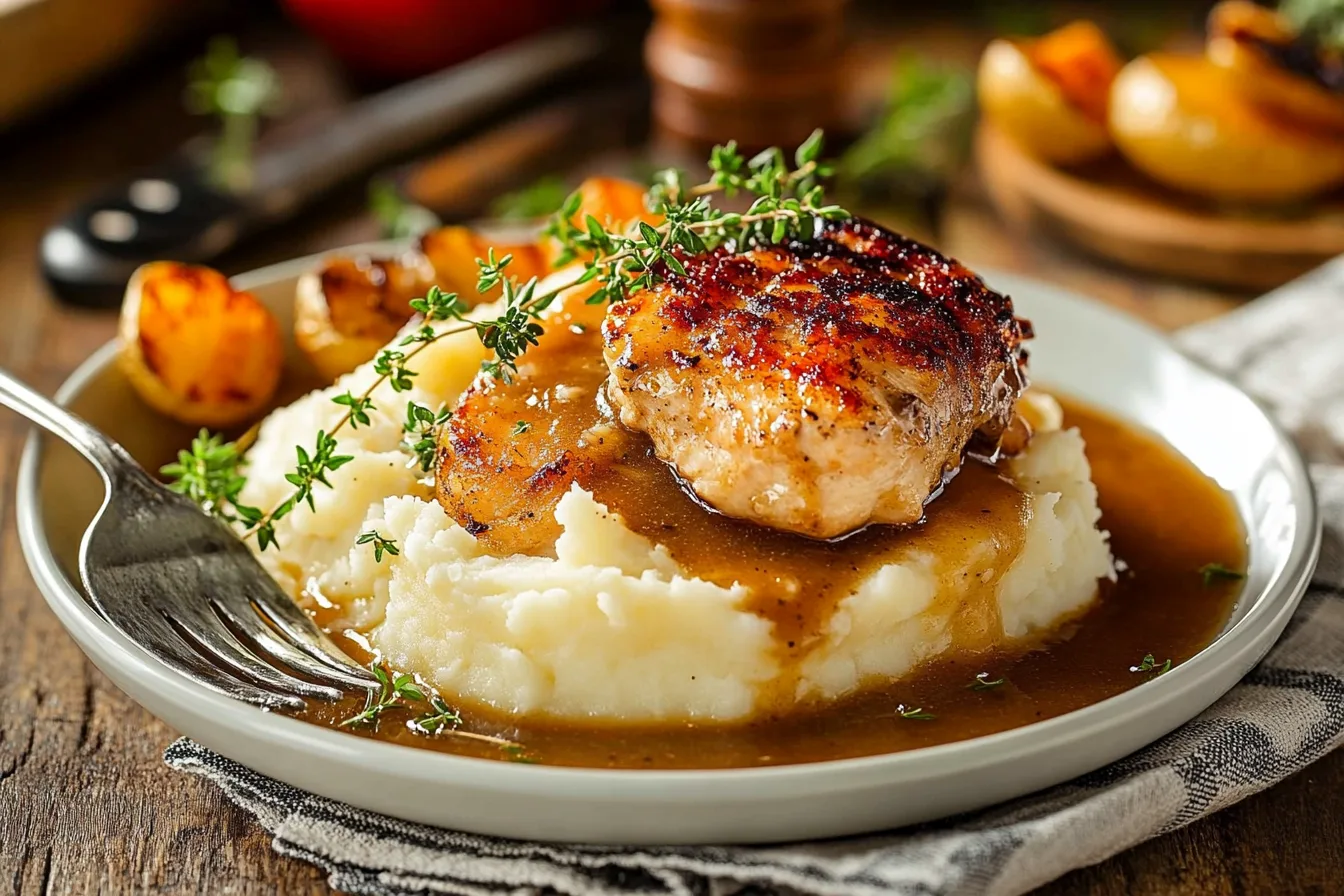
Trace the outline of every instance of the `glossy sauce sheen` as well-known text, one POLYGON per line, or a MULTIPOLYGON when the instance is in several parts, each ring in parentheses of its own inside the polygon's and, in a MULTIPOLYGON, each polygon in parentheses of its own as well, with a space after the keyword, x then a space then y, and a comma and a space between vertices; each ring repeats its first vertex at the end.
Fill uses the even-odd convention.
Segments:
MULTIPOLYGON (((796 709, 734 724, 621 725, 518 720, 487 711, 465 710, 463 730, 516 740, 532 761, 569 766, 649 768, 715 768, 808 762, 899 751, 1003 731, 1078 709, 1142 684, 1151 675, 1129 671, 1147 654, 1179 664, 1207 645, 1224 626, 1241 588, 1237 581, 1204 585, 1198 570, 1210 561, 1243 569, 1246 539, 1227 495, 1159 438, 1065 399, 1066 425, 1081 428, 1115 554, 1128 565, 1117 583, 1102 582, 1099 598, 1081 618, 1065 626, 1046 643, 1022 646, 1009 654, 963 650, 955 660, 938 660, 897 683, 820 708, 796 709), (986 691, 969 688, 980 672, 1005 683, 986 691), (932 719, 901 718, 897 706, 922 708, 932 719)), ((538 378, 528 399, 494 407, 502 422, 497 445, 474 445, 491 464, 504 455, 503 426, 528 425, 510 449, 519 480, 537 486, 504 509, 506 523, 481 530, 478 536, 499 554, 551 544, 558 532, 548 510, 576 478, 639 532, 664 545, 692 573, 723 584, 736 580, 753 588, 755 610, 776 622, 779 649, 793 652, 813 636, 837 599, 893 552, 914 542, 945 554, 990 538, 1010 563, 1021 537, 1023 497, 990 466, 970 461, 929 506, 925 521, 911 528, 872 527, 840 542, 822 543, 734 521, 706 510, 684 492, 666 467, 651 456, 646 439, 607 422, 595 393, 606 372, 592 354, 596 329, 573 319, 565 340, 547 340, 554 351, 529 353, 529 364, 545 363, 550 385, 538 378), (560 475, 536 477, 537 468, 560 469, 560 475), (553 386, 566 385, 561 402, 553 386)), ((369 737, 473 756, 508 758, 496 745, 452 736, 425 737, 405 729, 409 714, 392 712, 369 737)), ((359 710, 360 703, 352 699, 340 705, 312 705, 307 718, 329 726, 359 710)), ((994 621, 970 614, 959 623, 970 636, 994 621)))

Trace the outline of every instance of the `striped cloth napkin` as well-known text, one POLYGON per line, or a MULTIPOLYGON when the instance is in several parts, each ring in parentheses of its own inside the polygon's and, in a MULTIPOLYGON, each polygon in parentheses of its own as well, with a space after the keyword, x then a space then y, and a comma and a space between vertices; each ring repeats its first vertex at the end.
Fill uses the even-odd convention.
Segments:
POLYGON ((1091 775, 992 809, 938 823, 871 836, 814 843, 760 847, 626 848, 528 843, 463 834, 395 820, 309 794, 269 779, 182 738, 164 753, 169 766, 210 779, 272 834, 276 851, 320 865, 338 890, 380 896, 427 893, 696 894, 764 893, 839 894, 1018 894, 1219 810, 1287 777, 1344 742, 1344 349, 1344 262, 1343 258, 1232 314, 1181 333, 1176 340, 1189 353, 1226 372, 1267 404, 1295 435, 1310 460, 1325 523, 1324 552, 1312 586, 1285 634, 1267 658, 1217 704, 1161 741, 1091 775))

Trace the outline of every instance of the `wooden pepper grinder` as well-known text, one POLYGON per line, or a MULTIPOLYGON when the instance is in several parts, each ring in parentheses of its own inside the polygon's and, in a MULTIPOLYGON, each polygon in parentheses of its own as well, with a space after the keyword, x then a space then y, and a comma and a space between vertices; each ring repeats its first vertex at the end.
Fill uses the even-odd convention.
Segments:
POLYGON ((645 60, 653 81, 653 117, 658 133, 697 147, 735 139, 744 149, 797 145, 816 127, 832 128, 840 121, 845 0, 651 0, 657 19, 646 39, 645 60))

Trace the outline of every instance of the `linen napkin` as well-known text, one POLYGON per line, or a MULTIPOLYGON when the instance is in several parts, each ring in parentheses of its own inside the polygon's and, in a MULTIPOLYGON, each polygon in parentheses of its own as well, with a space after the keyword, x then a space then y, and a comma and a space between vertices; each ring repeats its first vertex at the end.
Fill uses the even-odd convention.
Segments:
POLYGON ((1162 740, 1092 775, 982 812, 874 836, 769 847, 626 848, 527 843, 459 833, 390 819, 300 791, 251 771, 184 738, 169 746, 164 757, 169 766, 210 779, 273 834, 276 851, 320 865, 338 890, 380 896, 420 893, 484 894, 724 894, 743 893, 858 894, 1018 894, 1202 817, 1276 783, 1344 742, 1344 264, 1344 257, 1234 313, 1177 335, 1184 350, 1225 372, 1266 403, 1296 437, 1310 460, 1325 523, 1323 555, 1310 590, 1281 640, 1263 662, 1212 708, 1162 740))

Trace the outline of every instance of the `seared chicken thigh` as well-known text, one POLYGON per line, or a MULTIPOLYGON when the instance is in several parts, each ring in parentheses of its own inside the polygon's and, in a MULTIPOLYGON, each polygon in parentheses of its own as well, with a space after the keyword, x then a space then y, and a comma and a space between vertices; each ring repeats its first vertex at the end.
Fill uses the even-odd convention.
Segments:
POLYGON ((820 224, 816 239, 734 253, 725 248, 681 259, 687 270, 612 307, 603 325, 609 399, 625 425, 648 434, 659 457, 671 465, 701 500, 725 514, 821 539, 841 536, 870 523, 909 524, 921 519, 924 505, 958 467, 969 444, 993 455, 1026 382, 1022 342, 1030 327, 1015 317, 1010 299, 989 289, 972 272, 928 247, 862 220, 820 224))

